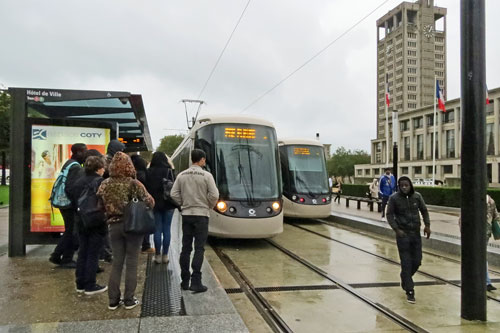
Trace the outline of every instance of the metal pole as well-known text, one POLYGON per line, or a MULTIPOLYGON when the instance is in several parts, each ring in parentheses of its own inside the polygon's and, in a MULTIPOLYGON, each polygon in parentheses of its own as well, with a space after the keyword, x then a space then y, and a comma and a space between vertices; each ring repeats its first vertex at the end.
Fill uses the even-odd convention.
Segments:
POLYGON ((461 0, 461 101, 462 123, 461 180, 461 189, 468 189, 461 192, 461 240, 462 244, 461 249, 462 262, 461 273, 462 280, 461 309, 461 317, 468 320, 487 320, 486 302, 486 186, 485 121, 485 0, 461 0))
MULTIPOLYGON (((385 125, 386 145, 386 160, 385 162, 387 168, 389 165, 389 135, 388 112, 388 106, 386 101, 385 106, 385 125)), ((387 84, 387 79, 386 81, 385 88, 386 94, 388 89, 387 84)))
POLYGON ((397 143, 399 138, 398 123, 398 115, 397 111, 393 111, 392 115, 393 117, 393 174, 395 178, 396 182, 398 179, 398 147, 397 143))
POLYGON ((432 186, 435 186, 435 178, 436 164, 435 157, 436 133, 437 114, 436 109, 436 101, 439 97, 437 94, 437 78, 435 74, 434 81, 434 93, 435 95, 434 102, 433 127, 433 132, 432 153, 433 160, 432 181, 432 186))

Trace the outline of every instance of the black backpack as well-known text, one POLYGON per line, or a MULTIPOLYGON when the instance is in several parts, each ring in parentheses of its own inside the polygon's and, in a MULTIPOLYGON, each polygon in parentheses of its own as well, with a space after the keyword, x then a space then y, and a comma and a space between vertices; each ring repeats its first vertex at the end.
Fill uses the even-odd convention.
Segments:
POLYGON ((179 207, 175 200, 172 199, 171 194, 171 190, 174 184, 175 179, 173 175, 172 169, 168 169, 167 178, 163 178, 162 180, 163 192, 163 199, 168 203, 175 206, 175 207, 179 207))
POLYGON ((77 213, 82 223, 83 227, 87 230, 102 226, 105 222, 106 219, 104 209, 100 203, 97 194, 98 187, 100 183, 101 178, 98 178, 85 186, 77 202, 77 213))

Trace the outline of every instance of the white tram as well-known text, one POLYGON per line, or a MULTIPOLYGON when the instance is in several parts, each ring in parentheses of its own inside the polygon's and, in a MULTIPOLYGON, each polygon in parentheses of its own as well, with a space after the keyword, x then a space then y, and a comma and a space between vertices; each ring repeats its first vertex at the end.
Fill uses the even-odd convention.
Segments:
POLYGON ((323 145, 317 141, 304 139, 279 139, 279 146, 283 186, 283 207, 285 217, 298 218, 324 218, 331 215, 331 195, 329 190, 328 177, 325 157, 323 145))
POLYGON ((228 238, 265 238, 275 236, 283 231, 283 218, 281 194, 281 181, 278 146, 275 130, 273 124, 261 119, 245 116, 223 115, 210 115, 198 119, 193 127, 172 156, 177 172, 181 172, 191 165, 190 154, 193 148, 201 149, 206 153, 207 157, 206 169, 213 175, 221 197, 211 213, 209 224, 209 234, 214 236, 228 238))

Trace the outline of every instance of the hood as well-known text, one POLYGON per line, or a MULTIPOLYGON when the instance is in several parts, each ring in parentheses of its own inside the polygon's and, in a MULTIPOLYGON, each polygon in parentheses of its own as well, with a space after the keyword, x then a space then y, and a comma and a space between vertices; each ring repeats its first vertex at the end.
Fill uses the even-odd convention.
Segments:
POLYGON ((117 152, 121 152, 125 149, 125 145, 121 142, 118 140, 114 139, 109 142, 107 149, 107 154, 111 156, 112 158, 117 152))
POLYGON ((126 154, 122 152, 117 152, 114 156, 112 160, 110 165, 109 170, 110 177, 127 177, 136 178, 136 171, 130 157, 126 154))
POLYGON ((410 185, 410 191, 408 195, 409 196, 415 193, 414 189, 413 184, 410 178, 406 176, 403 176, 398 179, 398 192, 404 195, 402 191, 401 192, 400 183, 403 180, 405 180, 409 181, 410 185))

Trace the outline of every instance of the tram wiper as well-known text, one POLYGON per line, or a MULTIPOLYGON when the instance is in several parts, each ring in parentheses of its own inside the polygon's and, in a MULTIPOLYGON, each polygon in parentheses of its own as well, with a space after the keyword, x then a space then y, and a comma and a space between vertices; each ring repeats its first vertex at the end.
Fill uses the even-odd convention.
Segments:
POLYGON ((296 180, 297 180, 302 183, 307 190, 310 197, 315 198, 318 196, 314 194, 308 186, 308 185, 299 175, 298 177, 296 172, 295 171, 296 180))
POLYGON ((241 163, 241 158, 239 152, 238 155, 238 169, 240 177, 240 181, 243 185, 244 190, 247 197, 247 199, 249 202, 249 203, 253 204, 253 197, 251 191, 248 187, 248 182, 247 184, 246 179, 243 165, 241 163))

